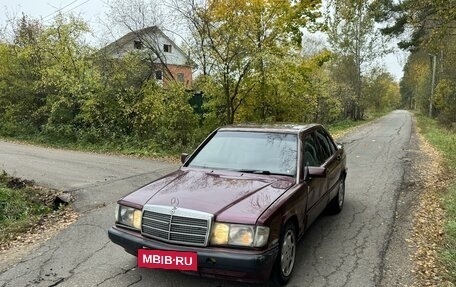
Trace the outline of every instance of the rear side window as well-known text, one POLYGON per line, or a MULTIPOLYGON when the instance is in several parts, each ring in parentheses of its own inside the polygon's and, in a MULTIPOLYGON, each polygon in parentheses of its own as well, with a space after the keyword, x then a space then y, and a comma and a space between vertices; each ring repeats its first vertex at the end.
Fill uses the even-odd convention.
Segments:
POLYGON ((311 166, 320 166, 321 162, 318 155, 318 147, 313 136, 311 135, 306 135, 303 141, 303 150, 304 154, 303 157, 304 161, 304 165, 311 166))
POLYGON ((337 147, 336 145, 329 134, 324 130, 320 130, 316 132, 319 133, 321 133, 327 140, 328 141, 331 152, 331 155, 335 153, 337 151, 337 147))
POLYGON ((320 148, 320 152, 319 154, 321 163, 325 162, 335 151, 335 147, 328 135, 323 131, 319 129, 316 133, 316 135, 317 141, 320 148))

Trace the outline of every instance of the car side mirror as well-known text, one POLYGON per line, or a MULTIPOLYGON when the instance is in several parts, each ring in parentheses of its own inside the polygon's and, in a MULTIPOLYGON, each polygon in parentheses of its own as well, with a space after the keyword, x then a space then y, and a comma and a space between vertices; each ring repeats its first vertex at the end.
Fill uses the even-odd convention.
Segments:
POLYGON ((312 178, 322 178, 326 176, 326 168, 322 167, 317 167, 307 166, 308 165, 304 166, 301 177, 302 181, 307 181, 312 178))
POLYGON ((186 153, 182 153, 181 156, 181 163, 184 164, 188 157, 188 154, 186 153))
POLYGON ((341 143, 336 142, 338 143, 336 143, 337 149, 343 149, 343 144, 341 143))
POLYGON ((308 177, 311 178, 321 178, 326 176, 326 168, 322 167, 308 167, 309 171, 308 172, 308 177))

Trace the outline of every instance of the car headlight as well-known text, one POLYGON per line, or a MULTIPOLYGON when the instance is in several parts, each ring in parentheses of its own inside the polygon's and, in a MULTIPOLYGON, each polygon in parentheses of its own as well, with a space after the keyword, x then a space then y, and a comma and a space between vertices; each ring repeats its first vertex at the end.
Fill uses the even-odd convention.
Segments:
POLYGON ((211 239, 211 245, 230 245, 252 247, 262 247, 267 243, 269 235, 269 228, 263 226, 243 225, 222 223, 216 222, 212 228, 211 239))
POLYGON ((141 210, 130 207, 119 205, 117 205, 116 210, 116 222, 123 225, 139 230, 141 230, 142 212, 141 210))

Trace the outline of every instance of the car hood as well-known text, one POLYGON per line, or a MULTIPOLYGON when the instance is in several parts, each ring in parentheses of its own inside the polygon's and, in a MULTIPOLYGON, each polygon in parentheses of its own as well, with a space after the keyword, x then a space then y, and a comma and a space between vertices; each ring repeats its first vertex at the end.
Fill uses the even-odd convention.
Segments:
POLYGON ((172 206, 171 201, 178 202, 177 208, 185 208, 209 213, 215 215, 217 221, 244 223, 249 224, 255 224, 258 218, 265 210, 269 206, 289 188, 293 185, 294 179, 281 176, 269 176, 231 172, 194 169, 181 169, 173 173, 145 186, 125 197, 121 201, 128 202, 138 205, 152 204, 157 205, 172 206))

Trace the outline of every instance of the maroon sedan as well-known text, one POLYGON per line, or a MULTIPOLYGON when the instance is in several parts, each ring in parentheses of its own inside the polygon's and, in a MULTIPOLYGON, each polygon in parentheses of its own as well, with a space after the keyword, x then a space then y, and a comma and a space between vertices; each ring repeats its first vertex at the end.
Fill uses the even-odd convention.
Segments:
POLYGON ((183 165, 180 169, 125 196, 118 201, 115 226, 108 230, 110 239, 138 258, 138 267, 173 269, 202 275, 250 282, 267 280, 271 277, 280 284, 286 284, 291 277, 295 263, 297 241, 324 209, 333 214, 341 212, 344 201, 346 170, 346 156, 342 146, 337 145, 322 125, 313 125, 233 126, 217 129, 189 156, 182 154, 183 165))

